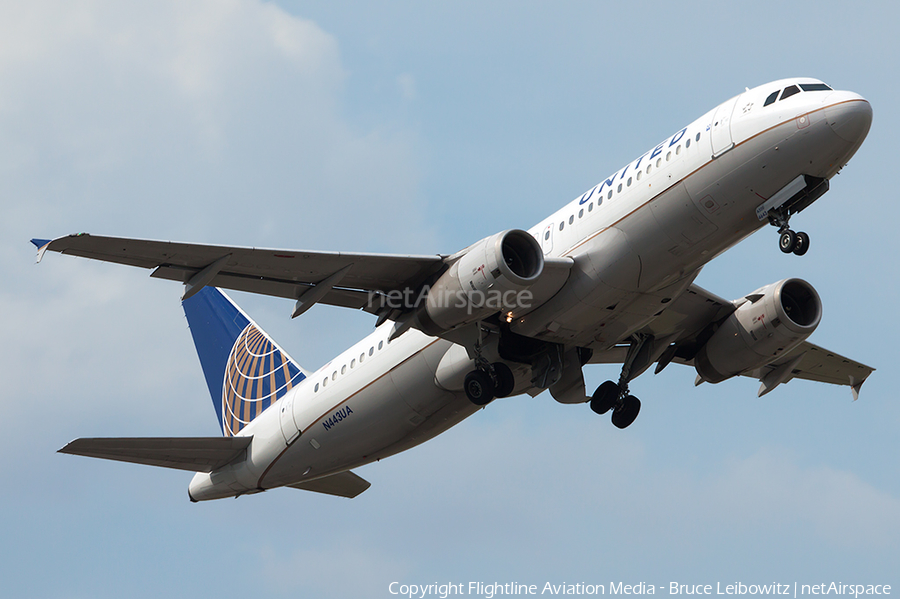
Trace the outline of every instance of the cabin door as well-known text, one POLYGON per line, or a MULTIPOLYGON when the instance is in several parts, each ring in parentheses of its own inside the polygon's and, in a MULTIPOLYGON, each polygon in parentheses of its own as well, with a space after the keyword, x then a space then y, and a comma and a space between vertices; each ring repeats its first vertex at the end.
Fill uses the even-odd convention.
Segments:
POLYGON ((712 121, 710 124, 710 136, 712 148, 712 157, 717 158, 734 147, 734 144, 731 132, 731 122, 734 109, 740 96, 737 96, 719 106, 714 113, 712 121))

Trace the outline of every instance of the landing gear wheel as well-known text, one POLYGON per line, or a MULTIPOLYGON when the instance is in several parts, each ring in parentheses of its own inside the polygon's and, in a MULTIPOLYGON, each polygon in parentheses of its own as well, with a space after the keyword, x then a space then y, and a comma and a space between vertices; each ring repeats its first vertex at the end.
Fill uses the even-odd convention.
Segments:
POLYGON ((641 405, 640 401, 631 394, 622 399, 622 404, 614 409, 612 417, 612 422, 618 429, 624 429, 633 423, 639 413, 641 405))
POLYGON ((614 381, 606 381, 599 386, 594 393, 591 399, 590 406, 593 412, 601 415, 606 413, 616 405, 620 391, 619 387, 614 381))
POLYGON ((792 253, 797 243, 797 234, 790 230, 786 230, 780 234, 779 247, 783 253, 792 253))
POLYGON ((810 242, 809 237, 805 232, 796 232, 796 240, 794 245, 792 251, 795 255, 802 256, 808 251, 810 242))
POLYGON ((494 398, 495 386, 492 379, 487 373, 480 370, 473 370, 466 375, 464 385, 465 392, 469 400, 475 405, 484 406, 491 402, 494 398))
POLYGON ((494 395, 499 398, 506 397, 513 392, 515 384, 515 378, 510 368, 505 364, 501 362, 497 362, 492 365, 496 381, 494 395))

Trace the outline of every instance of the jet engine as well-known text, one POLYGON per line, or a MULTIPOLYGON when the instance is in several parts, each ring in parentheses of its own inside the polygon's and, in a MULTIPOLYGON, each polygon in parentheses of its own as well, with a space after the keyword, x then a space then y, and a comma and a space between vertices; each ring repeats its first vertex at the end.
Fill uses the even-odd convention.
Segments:
POLYGON ((472 245, 430 288, 424 305, 419 311, 417 317, 425 333, 436 334, 484 318, 500 311, 507 312, 523 306, 530 301, 531 295, 527 290, 541 275, 544 265, 543 253, 537 241, 527 231, 512 229, 490 236, 472 245))
POLYGON ((795 347, 810 336, 819 324, 822 312, 822 305, 818 294, 810 284, 800 279, 785 279, 762 288, 736 302, 737 308, 719 327, 700 350, 694 360, 696 369, 702 380, 717 383, 743 372, 759 368, 772 362, 795 347))

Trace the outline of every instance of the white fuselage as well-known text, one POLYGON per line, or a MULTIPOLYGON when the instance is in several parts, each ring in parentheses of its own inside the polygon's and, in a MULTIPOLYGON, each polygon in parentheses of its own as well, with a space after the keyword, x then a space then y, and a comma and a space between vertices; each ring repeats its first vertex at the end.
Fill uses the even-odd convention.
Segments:
MULTIPOLYGON (((749 90, 715 108, 619 170, 529 230, 548 257, 571 257, 576 262, 564 287, 553 298, 509 323, 512 332, 574 347, 602 350, 617 344, 658 316, 668 303, 688 287, 704 264, 768 222, 757 218, 756 208, 801 174, 830 180, 861 145, 871 112, 867 102, 856 93, 832 91, 804 92, 763 107, 767 95, 792 83, 817 82, 806 78, 772 83, 749 90)), ((244 428, 240 434, 254 436, 245 459, 210 474, 198 473, 190 485, 190 496, 196 500, 219 498, 307 481, 340 472, 395 454, 434 437, 478 410, 462 391, 463 376, 475 366, 464 349, 452 342, 411 329, 389 343, 390 321, 314 373, 244 428)), ((532 390, 527 366, 511 364, 516 377, 516 394, 532 390)))

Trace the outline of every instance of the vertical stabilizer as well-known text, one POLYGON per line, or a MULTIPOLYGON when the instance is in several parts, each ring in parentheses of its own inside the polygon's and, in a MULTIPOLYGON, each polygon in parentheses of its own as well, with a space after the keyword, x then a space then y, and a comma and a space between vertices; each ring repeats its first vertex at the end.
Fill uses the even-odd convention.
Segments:
POLYGON ((223 434, 234 437, 246 425, 306 377, 305 371, 226 295, 217 288, 205 287, 182 303, 183 307, 223 434))

